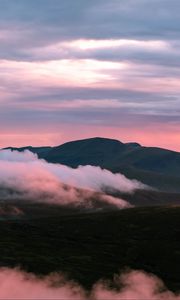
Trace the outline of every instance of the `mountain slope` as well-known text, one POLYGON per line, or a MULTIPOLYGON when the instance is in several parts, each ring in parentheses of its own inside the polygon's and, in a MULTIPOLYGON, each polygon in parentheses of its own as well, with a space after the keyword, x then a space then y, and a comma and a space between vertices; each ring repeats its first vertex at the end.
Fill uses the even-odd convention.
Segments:
POLYGON ((80 165, 93 165, 108 169, 116 173, 120 172, 131 178, 135 178, 147 184, 165 191, 180 192, 180 153, 164 149, 153 147, 144 147, 136 143, 129 143, 125 144, 117 140, 111 139, 101 138, 93 138, 70 142, 64 144, 56 147, 45 147, 35 148, 31 147, 19 148, 19 151, 23 151, 24 148, 38 154, 39 157, 47 160, 48 162, 65 164, 72 167, 76 167, 80 165))
POLYGON ((164 149, 152 147, 143 147, 136 143, 130 143, 124 144, 116 140, 100 138, 93 138, 84 140, 76 141, 64 144, 64 145, 52 148, 47 154, 46 159, 49 162, 66 164, 72 167, 76 167, 79 165, 85 165, 89 164, 93 165, 97 165, 110 170, 113 172, 121 172, 130 178, 136 178, 147 184, 163 190, 175 192, 180 191, 180 153, 164 149))
POLYGON ((132 143, 124 144, 116 140, 100 138, 91 138, 67 143, 57 147, 53 147, 47 154, 46 159, 50 162, 56 162, 63 163, 76 167, 80 164, 88 164, 99 165, 113 169, 125 166, 129 166, 146 171, 150 171, 154 172, 170 174, 171 175, 177 175, 177 172, 180 171, 180 153, 164 149, 152 147, 143 147, 136 143, 132 143))

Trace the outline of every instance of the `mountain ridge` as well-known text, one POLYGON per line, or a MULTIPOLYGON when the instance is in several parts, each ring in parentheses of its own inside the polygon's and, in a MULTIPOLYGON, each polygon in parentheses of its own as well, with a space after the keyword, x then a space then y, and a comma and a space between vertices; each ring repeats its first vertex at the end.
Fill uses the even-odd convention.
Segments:
POLYGON ((141 145, 140 143, 136 142, 124 142, 126 143, 119 141, 121 140, 116 139, 100 137, 97 136, 97 137, 88 138, 75 140, 70 141, 54 146, 32 146, 32 145, 16 147, 14 146, 9 146, 1 148, 0 149, 3 150, 10 149, 19 151, 20 149, 22 152, 24 148, 24 150, 37 149, 45 149, 49 148, 50 149, 59 147, 76 142, 80 142, 90 140, 104 140, 117 142, 123 145, 132 146, 139 146, 144 148, 159 149, 175 153, 179 153, 180 155, 180 151, 172 150, 173 149, 164 148, 153 146, 149 146, 141 145))

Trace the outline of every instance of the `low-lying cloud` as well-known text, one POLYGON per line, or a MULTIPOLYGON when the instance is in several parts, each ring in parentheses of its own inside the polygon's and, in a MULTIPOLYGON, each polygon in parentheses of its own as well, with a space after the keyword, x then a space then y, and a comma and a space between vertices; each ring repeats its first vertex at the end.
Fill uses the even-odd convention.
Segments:
POLYGON ((130 180, 121 174, 114 174, 107 170, 104 170, 99 167, 89 166, 80 166, 76 169, 71 168, 63 165, 47 163, 46 161, 38 159, 37 155, 27 151, 21 153, 16 151, 6 150, 2 150, 0 153, 0 194, 1 198, 11 199, 16 198, 23 198, 43 202, 53 203, 63 205, 72 205, 92 208, 104 204, 122 208, 130 206, 126 201, 104 194, 105 189, 121 192, 132 193, 137 189, 142 189, 147 187, 136 180, 130 180))
POLYGON ((131 271, 119 276, 115 276, 113 283, 100 281, 92 287, 92 290, 88 292, 76 283, 66 280, 62 275, 54 274, 44 277, 38 277, 32 274, 29 274, 16 269, 0 268, 0 299, 48 299, 79 300, 128 300, 168 300, 180 300, 180 295, 176 295, 172 292, 166 289, 163 283, 160 279, 153 275, 148 274, 141 271, 131 271), (116 286, 113 290, 112 286, 116 286))

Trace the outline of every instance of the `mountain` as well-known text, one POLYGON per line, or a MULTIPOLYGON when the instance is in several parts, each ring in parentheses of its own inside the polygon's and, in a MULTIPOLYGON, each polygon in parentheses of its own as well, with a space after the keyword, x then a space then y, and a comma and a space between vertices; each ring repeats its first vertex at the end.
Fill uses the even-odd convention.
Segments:
POLYGON ((115 173, 121 172, 130 178, 134 178, 154 187, 164 191, 175 192, 180 192, 180 153, 178 152, 168 150, 155 147, 144 147, 137 143, 123 143, 117 140, 97 137, 98 138, 93 138, 69 142, 56 147, 35 147, 13 148, 9 147, 9 149, 21 151, 27 149, 38 154, 39 158, 43 158, 49 162, 54 163, 59 163, 74 167, 81 165, 93 165, 108 169, 115 173))

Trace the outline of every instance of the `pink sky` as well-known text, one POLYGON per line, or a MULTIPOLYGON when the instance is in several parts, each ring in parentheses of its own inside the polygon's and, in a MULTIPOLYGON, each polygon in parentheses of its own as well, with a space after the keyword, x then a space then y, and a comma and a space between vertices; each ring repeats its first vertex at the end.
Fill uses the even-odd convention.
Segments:
POLYGON ((89 138, 98 136, 103 137, 111 138, 120 140, 122 142, 137 142, 144 146, 152 146, 164 148, 173 150, 180 151, 180 132, 174 128, 164 126, 159 128, 154 127, 146 128, 146 131, 142 128, 129 128, 129 129, 117 127, 86 126, 82 125, 77 125, 74 129, 74 131, 72 127, 61 125, 57 133, 51 132, 45 132, 41 131, 38 133, 34 131, 25 131, 23 134, 23 130, 19 133, 11 131, 1 135, 1 140, 0 147, 6 147, 11 145, 19 147, 20 146, 34 145, 35 146, 50 145, 54 146, 59 145, 68 141, 79 139, 89 138))
POLYGON ((18 0, 19 6, 12 0, 7 0, 0 5, 0 147, 10 146, 41 145, 58 145, 68 141, 96 136, 113 138, 126 142, 134 141, 146 146, 156 146, 180 151, 180 70, 179 66, 180 56, 180 41, 179 37, 180 17, 177 12, 176 5, 167 4, 162 6, 162 1, 133 1, 128 0, 121 3, 115 0, 110 1, 81 1, 76 6, 72 0, 64 1, 56 1, 44 0, 42 7, 41 1, 18 0), (154 12, 158 15, 158 24, 154 12))

